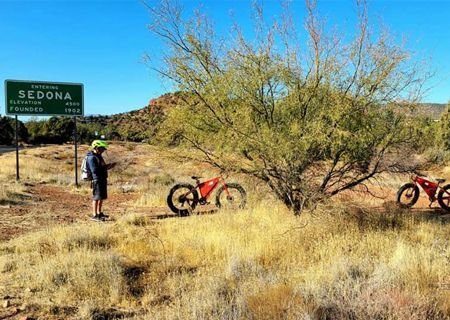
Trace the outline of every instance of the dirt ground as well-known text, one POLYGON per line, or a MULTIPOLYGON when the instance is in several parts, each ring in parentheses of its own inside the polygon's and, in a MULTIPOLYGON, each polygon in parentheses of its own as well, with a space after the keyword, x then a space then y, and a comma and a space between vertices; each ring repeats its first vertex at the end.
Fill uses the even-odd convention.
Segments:
MULTIPOLYGON (((6 194, 0 202, 0 243, 21 235, 57 224, 69 224, 82 221, 90 221, 91 209, 91 191, 86 183, 78 189, 70 185, 73 181, 67 180, 71 175, 73 168, 73 145, 50 145, 49 146, 22 148, 21 153, 21 165, 28 164, 35 164, 27 173, 22 170, 23 180, 18 187, 6 188, 6 194), (54 169, 60 170, 62 175, 58 176, 54 169), (33 178, 27 178, 28 174, 33 178)), ((108 180, 108 198, 105 202, 103 208, 105 213, 110 215, 113 220, 127 213, 147 214, 156 219, 175 217, 167 206, 162 207, 135 205, 137 200, 146 192, 164 192, 160 197, 164 198, 174 181, 165 182, 160 180, 173 176, 168 174, 176 171, 173 175, 175 181, 180 181, 196 173, 189 165, 185 173, 184 162, 173 162, 171 152, 146 145, 115 142, 113 147, 106 156, 107 162, 118 162, 118 166, 113 170, 112 181, 108 180), (128 185, 139 187, 145 191, 134 189, 125 191, 119 187, 128 185), (154 187, 156 183, 159 188, 148 191, 145 187, 150 185, 154 187), (154 182, 153 179, 159 179, 159 184, 154 182)), ((3 165, 11 167, 15 165, 15 155, 10 148, 0 146, 0 156, 3 165)), ((84 145, 79 147, 78 158, 78 164, 81 165, 82 158, 89 148, 84 145)), ((11 172, 5 171, 0 179, 12 182, 15 177, 11 172)), ((211 212, 211 208, 203 206, 202 211, 211 212)))
MULTIPOLYGON (((0 214, 3 218, 0 221, 0 242, 5 241, 23 234, 57 224, 68 224, 80 221, 85 221, 89 220, 91 212, 91 194, 74 193, 65 186, 59 186, 47 184, 26 184, 26 190, 22 195, 22 200, 0 206, 0 214)), ((128 212, 130 208, 129 204, 139 197, 137 193, 114 193, 109 195, 109 199, 104 202, 104 211, 111 215, 111 220, 128 212)), ((139 208, 139 213, 147 213, 156 219, 171 215, 166 208, 139 208)), ((132 212, 136 212, 135 208, 132 212)))

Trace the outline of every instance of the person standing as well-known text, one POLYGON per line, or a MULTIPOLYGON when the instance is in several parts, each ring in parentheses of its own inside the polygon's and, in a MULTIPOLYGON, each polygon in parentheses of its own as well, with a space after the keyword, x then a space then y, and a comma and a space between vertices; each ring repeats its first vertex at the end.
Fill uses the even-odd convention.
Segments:
POLYGON ((107 187, 108 169, 112 168, 114 164, 107 165, 104 160, 102 156, 103 152, 108 149, 108 145, 105 141, 99 140, 95 140, 92 142, 91 149, 87 155, 87 165, 92 175, 91 187, 93 191, 92 206, 92 220, 97 221, 103 221, 109 217, 109 216, 103 213, 102 210, 103 201, 107 199, 107 187))

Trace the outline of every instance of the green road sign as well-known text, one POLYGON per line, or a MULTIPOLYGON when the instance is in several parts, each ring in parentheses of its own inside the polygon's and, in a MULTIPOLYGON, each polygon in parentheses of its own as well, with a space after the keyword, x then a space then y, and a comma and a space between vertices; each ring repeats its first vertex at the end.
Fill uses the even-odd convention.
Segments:
POLYGON ((33 81, 5 80, 5 96, 6 102, 5 106, 7 115, 22 115, 45 116, 51 115, 74 116, 80 116, 84 115, 83 91, 83 84, 33 81))

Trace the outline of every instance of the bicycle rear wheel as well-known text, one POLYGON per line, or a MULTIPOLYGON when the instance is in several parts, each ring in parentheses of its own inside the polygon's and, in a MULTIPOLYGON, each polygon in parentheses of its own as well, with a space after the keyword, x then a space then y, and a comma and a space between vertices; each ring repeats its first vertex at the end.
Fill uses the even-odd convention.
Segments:
POLYGON ((246 192, 244 188, 240 185, 236 183, 230 183, 225 185, 227 187, 221 186, 217 192, 216 199, 216 206, 220 208, 231 209, 231 210, 240 209, 244 208, 246 204, 247 198, 246 192))
POLYGON ((195 208, 198 202, 198 194, 194 187, 190 184, 184 183, 175 185, 169 192, 167 199, 167 203, 172 212, 180 216, 188 216, 195 208))
POLYGON ((406 208, 410 208, 417 202, 419 195, 419 188, 413 183, 407 183, 400 188, 397 193, 397 203, 402 207, 406 208))

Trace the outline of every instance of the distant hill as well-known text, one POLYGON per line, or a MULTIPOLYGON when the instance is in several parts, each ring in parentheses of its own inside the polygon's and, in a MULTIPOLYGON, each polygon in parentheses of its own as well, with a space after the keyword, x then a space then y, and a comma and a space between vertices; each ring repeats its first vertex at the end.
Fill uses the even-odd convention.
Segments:
MULTIPOLYGON (((147 106, 140 109, 108 116, 98 115, 87 116, 80 119, 80 123, 94 123, 105 128, 105 132, 109 139, 136 141, 144 141, 153 138, 158 130, 160 125, 164 120, 168 109, 177 105, 182 97, 182 93, 179 92, 175 93, 168 93, 149 101, 147 106)), ((441 115, 446 110, 447 104, 429 103, 423 103, 418 105, 417 109, 413 112, 412 116, 421 115, 435 120, 440 119, 441 115)))
POLYGON ((164 120, 167 109, 177 105, 181 97, 181 93, 168 93, 149 101, 148 105, 140 109, 108 116, 102 115, 94 115, 83 117, 79 121, 86 124, 90 123, 103 126, 105 132, 109 139, 136 141, 141 141, 151 139, 156 133, 160 125, 164 120))
POLYGON ((439 120, 442 114, 442 113, 446 111, 447 105, 448 104, 430 103, 423 103, 418 106, 417 111, 416 109, 417 114, 425 116, 430 118, 434 120, 439 120))

